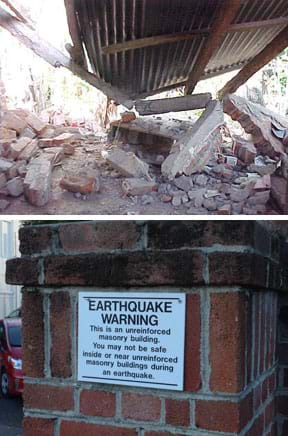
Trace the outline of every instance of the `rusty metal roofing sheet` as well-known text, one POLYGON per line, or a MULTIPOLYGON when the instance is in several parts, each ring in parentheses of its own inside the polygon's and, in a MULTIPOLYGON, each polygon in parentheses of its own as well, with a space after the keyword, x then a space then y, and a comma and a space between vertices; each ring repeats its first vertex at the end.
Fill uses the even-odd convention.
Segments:
MULTIPOLYGON (((102 47, 116 43, 147 37, 182 32, 188 32, 195 29, 205 29, 211 27, 217 7, 221 5, 222 0, 73 0, 73 9, 77 18, 79 34, 83 42, 92 71, 107 82, 134 96, 150 93, 176 84, 185 82, 195 63, 205 40, 205 35, 196 35, 194 39, 165 44, 106 55, 102 53, 102 47)), ((244 65, 259 52, 283 29, 286 25, 277 25, 272 27, 239 32, 227 33, 220 48, 212 57, 205 71, 205 76, 209 77, 238 68, 244 65)), ((283 17, 288 17, 288 0, 243 0, 243 4, 234 24, 259 21, 283 17)))

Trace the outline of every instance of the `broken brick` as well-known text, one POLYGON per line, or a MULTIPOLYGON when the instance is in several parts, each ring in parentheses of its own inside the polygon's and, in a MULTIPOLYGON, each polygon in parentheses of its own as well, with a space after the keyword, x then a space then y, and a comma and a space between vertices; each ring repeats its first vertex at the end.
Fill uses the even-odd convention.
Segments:
POLYGON ((67 177, 63 178, 60 182, 60 187, 63 189, 74 193, 89 194, 97 191, 97 187, 99 186, 99 182, 97 182, 97 178, 93 177, 85 176, 77 176, 73 177, 67 177))
POLYGON ((133 177, 140 178, 144 177, 151 182, 151 178, 149 174, 149 165, 144 162, 137 157, 134 153, 130 152, 126 152, 120 149, 115 149, 108 153, 106 157, 107 162, 116 169, 122 174, 127 177, 133 177))
POLYGON ((24 193, 27 200, 30 204, 37 206, 43 206, 49 201, 51 186, 52 165, 50 161, 38 158, 31 162, 28 168, 26 176, 24 180, 24 193))
POLYGON ((149 182, 144 179, 139 179, 133 178, 135 179, 130 178, 132 179, 127 179, 122 182, 122 187, 123 191, 126 195, 130 195, 134 196, 139 195, 143 195, 157 190, 157 184, 153 182, 149 182))
POLYGON ((10 129, 16 131, 19 135, 27 126, 27 122, 18 116, 14 114, 10 111, 11 112, 5 112, 4 115, 1 120, 1 126, 5 128, 6 129, 10 129))
POLYGON ((11 144, 10 149, 12 159, 16 160, 26 147, 27 145, 31 143, 32 140, 30 138, 26 137, 22 137, 22 138, 11 144))
POLYGON ((38 141, 36 140, 32 140, 24 149, 19 155, 18 158, 18 160, 24 160, 28 162, 34 156, 38 149, 38 141))
POLYGON ((18 197, 22 195, 24 190, 23 185, 23 179, 22 181, 21 177, 17 177, 8 181, 6 187, 9 195, 13 197, 18 197))
POLYGON ((234 151, 241 161, 248 165, 254 163, 255 158, 257 154, 257 151, 254 145, 254 144, 239 137, 234 137, 235 141, 235 146, 234 151))

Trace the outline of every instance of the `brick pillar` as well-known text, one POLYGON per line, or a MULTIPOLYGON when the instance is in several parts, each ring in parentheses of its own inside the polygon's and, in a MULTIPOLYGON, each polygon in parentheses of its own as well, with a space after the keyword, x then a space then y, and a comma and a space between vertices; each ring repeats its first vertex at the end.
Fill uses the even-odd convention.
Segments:
POLYGON ((281 294, 279 300, 279 310, 278 314, 279 320, 278 339, 277 348, 277 356, 279 360, 278 388, 277 393, 277 411, 278 415, 277 419, 278 435, 288 435, 288 298, 285 294, 281 294))
POLYGON ((287 289, 287 277, 283 274, 279 258, 281 239, 271 224, 241 221, 223 222, 86 222, 28 226, 20 230, 21 258, 7 261, 7 283, 23 285, 23 321, 25 382, 24 399, 25 412, 24 436, 125 436, 212 435, 216 434, 250 436, 275 435, 275 410, 274 403, 278 365, 276 357, 276 336, 278 291, 287 289), (163 292, 182 292, 186 294, 186 317, 184 391, 178 391, 78 382, 76 369, 77 339, 77 292, 89 289, 105 292, 112 289, 121 292, 130 289, 163 292))

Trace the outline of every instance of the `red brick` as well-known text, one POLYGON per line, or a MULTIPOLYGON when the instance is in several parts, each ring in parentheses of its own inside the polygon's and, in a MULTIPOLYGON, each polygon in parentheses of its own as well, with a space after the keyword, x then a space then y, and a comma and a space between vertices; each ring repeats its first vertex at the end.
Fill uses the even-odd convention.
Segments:
POLYGON ((274 393, 276 386, 276 372, 272 373, 269 377, 268 384, 268 392, 270 396, 273 392, 274 393))
POLYGON ((262 403, 263 403, 267 400, 268 396, 269 384, 269 378, 267 377, 262 383, 262 403))
POLYGON ((196 400, 195 421, 198 428, 214 431, 218 431, 235 433, 240 432, 245 425, 251 420, 253 413, 253 398, 252 394, 248 394, 240 403, 236 403, 225 401, 220 401, 196 400))
POLYGON ((265 427, 266 429, 270 426, 269 425, 273 423, 275 416, 275 409, 274 398, 267 406, 265 410, 264 417, 265 415, 265 427))
POLYGON ((140 253, 136 252, 113 254, 97 254, 93 253, 89 255, 85 254, 72 256, 47 256, 44 261, 45 272, 45 285, 75 285, 120 286, 168 285, 188 286, 204 283, 203 276, 203 272, 204 258, 202 253, 183 250, 179 252, 168 252, 140 253))
POLYGON ((210 362, 211 368, 210 387, 212 391, 235 393, 240 391, 244 388, 245 368, 245 342, 246 324, 247 298, 245 293, 231 292, 221 293, 210 294, 211 302, 210 325, 210 362))
POLYGON ((128 419, 142 421, 149 421, 154 422, 159 421, 160 417, 161 409, 161 402, 159 398, 151 396, 126 393, 124 393, 122 397, 122 414, 123 418, 128 419))
POLYGON ((196 426, 199 428, 213 431, 232 432, 236 433, 241 430, 240 427, 240 415, 239 404, 226 401, 216 401, 196 400, 196 407, 195 416, 196 426))
POLYGON ((190 424, 190 405, 188 400, 182 400, 167 399, 165 400, 166 416, 166 423, 170 425, 177 426, 188 427, 190 424))
POLYGON ((124 221, 114 221, 112 222, 74 223, 60 226, 59 231, 60 242, 64 250, 68 252, 77 252, 103 249, 107 250, 116 249, 131 249, 136 248, 141 237, 141 226, 134 222, 124 221))
POLYGON ((261 306, 261 315, 260 336, 260 374, 262 374, 265 369, 265 345, 267 340, 266 336, 267 332, 266 325, 266 295, 265 293, 261 293, 262 297, 261 306))
POLYGON ((72 410, 74 407, 73 388, 68 386, 69 387, 63 387, 35 384, 26 383, 24 391, 24 407, 31 409, 39 409, 56 410, 63 411, 72 410))
POLYGON ((263 435, 264 427, 264 416, 262 413, 255 421, 251 428, 248 432, 247 436, 261 436, 263 435))
POLYGON ((113 427, 106 425, 91 424, 89 423, 70 421, 62 421, 60 428, 60 436, 80 436, 78 435, 85 436, 137 436, 139 432, 135 429, 127 428, 113 427))
POLYGON ((44 344, 43 297, 39 292, 29 292, 24 289, 22 300, 22 322, 23 344, 23 366, 24 374, 29 377, 44 377, 44 344))
POLYGON ((252 357, 254 361, 254 368, 253 373, 254 379, 256 379, 259 373, 259 357, 260 335, 260 311, 261 303, 260 305, 261 299, 261 294, 260 292, 258 293, 253 295, 253 303, 255 307, 255 315, 253 332, 254 336, 254 347, 255 351, 253 356, 252 357))
POLYGON ((34 418, 28 417, 24 417, 23 424, 23 436, 54 436, 54 424, 55 420, 51 419, 34 418))
POLYGON ((20 248, 20 252, 25 255, 46 252, 50 252, 52 247, 52 240, 53 232, 52 227, 44 226, 27 226, 20 228, 19 232, 20 248))
POLYGON ((210 246, 214 244, 233 245, 253 245, 254 238, 253 238, 255 223, 251 222, 234 221, 198 221, 148 221, 148 247, 155 249, 172 249, 188 247, 197 247, 210 246))
POLYGON ((216 252, 209 254, 209 264, 210 284, 219 285, 232 285, 234 286, 239 285, 265 288, 266 286, 267 259, 255 254, 243 253, 216 252))
POLYGON ((51 372, 53 377, 66 378, 72 376, 71 367, 71 337, 70 330, 71 332, 70 321, 71 311, 70 296, 68 292, 55 292, 51 295, 50 306, 50 319, 51 339, 52 343, 51 348, 51 372))
POLYGON ((15 258, 7 261, 6 264, 6 283, 17 285, 38 285, 38 260, 31 258, 15 258))
POLYGON ((86 415, 106 417, 112 417, 115 415, 116 407, 116 403, 115 394, 108 392, 99 391, 83 390, 80 396, 80 413, 86 415))
POLYGON ((189 294, 186 299, 186 323, 185 346, 185 377, 184 375, 185 384, 184 391, 195 391, 199 390, 201 386, 200 367, 200 339, 201 329, 200 306, 200 294, 189 294))
POLYGON ((254 388, 253 393, 253 406, 255 413, 261 405, 262 399, 262 384, 260 383, 254 388))

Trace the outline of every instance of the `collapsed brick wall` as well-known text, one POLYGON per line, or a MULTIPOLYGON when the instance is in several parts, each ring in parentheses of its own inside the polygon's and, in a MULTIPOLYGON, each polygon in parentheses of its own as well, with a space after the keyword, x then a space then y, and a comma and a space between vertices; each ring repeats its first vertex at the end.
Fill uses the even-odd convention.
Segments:
POLYGON ((217 432, 222 435, 276 435, 274 403, 278 365, 275 352, 278 290, 288 287, 279 262, 281 249, 279 237, 258 222, 152 222, 148 223, 118 222, 102 223, 96 222, 31 226, 20 229, 21 257, 7 262, 7 282, 24 285, 23 301, 24 369, 26 375, 24 397, 25 414, 23 435, 70 436, 79 435, 124 436, 213 435, 217 432), (77 337, 77 295, 86 286, 91 290, 115 287, 120 291, 131 288, 168 291, 173 289, 187 294, 186 320, 184 392, 176 392, 122 386, 77 382, 76 363, 77 337))

